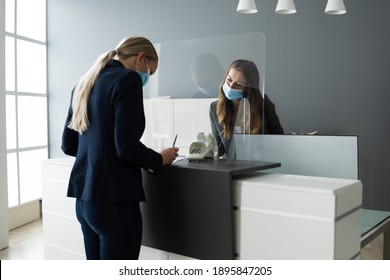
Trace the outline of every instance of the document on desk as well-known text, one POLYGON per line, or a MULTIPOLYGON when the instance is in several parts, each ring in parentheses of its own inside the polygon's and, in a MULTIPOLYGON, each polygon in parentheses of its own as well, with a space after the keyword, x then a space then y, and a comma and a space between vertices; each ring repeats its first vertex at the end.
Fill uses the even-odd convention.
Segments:
POLYGON ((178 155, 174 161, 172 162, 174 163, 181 160, 185 159, 187 157, 184 155, 178 155))

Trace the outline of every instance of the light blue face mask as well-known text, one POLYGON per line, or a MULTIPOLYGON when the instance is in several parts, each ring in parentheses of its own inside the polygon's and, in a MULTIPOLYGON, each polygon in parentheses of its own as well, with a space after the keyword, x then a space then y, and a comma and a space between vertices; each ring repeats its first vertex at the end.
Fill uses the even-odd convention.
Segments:
POLYGON ((225 82, 223 85, 223 90, 225 94, 226 97, 230 100, 235 100, 243 97, 244 95, 244 94, 243 90, 239 90, 230 88, 228 84, 225 82))
MULTIPOLYGON (((149 79, 150 75, 150 71, 149 67, 148 62, 145 57, 145 59, 147 67, 147 72, 142 72, 137 70, 136 72, 141 76, 141 78, 143 86, 145 86, 147 83, 149 79)), ((138 70, 138 67, 137 68, 138 70)))

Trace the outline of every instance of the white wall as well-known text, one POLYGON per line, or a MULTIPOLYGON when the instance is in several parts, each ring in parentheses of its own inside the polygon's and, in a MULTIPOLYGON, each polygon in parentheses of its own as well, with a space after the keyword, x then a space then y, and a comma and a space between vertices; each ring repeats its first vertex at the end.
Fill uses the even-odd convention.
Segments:
POLYGON ((195 141, 199 132, 211 133, 209 117, 209 107, 211 102, 216 99, 148 99, 144 100, 146 123, 145 130, 142 141, 148 146, 157 150, 172 145, 174 137, 177 134, 176 146, 182 149, 178 152, 182 155, 187 155, 190 144, 195 141))
MULTIPOLYGON (((7 172, 6 163, 7 159, 6 146, 6 137, 5 133, 6 129, 5 97, 5 39, 3 35, 0 35, 0 86, 1 84, 0 91, 0 250, 8 246, 8 201, 7 178, 7 172)), ((0 14, 0 26, 1 34, 3 34, 5 29, 5 24, 4 13, 2 12, 0 14)), ((0 11, 4 11, 5 9, 5 0, 0 0, 0 11)))

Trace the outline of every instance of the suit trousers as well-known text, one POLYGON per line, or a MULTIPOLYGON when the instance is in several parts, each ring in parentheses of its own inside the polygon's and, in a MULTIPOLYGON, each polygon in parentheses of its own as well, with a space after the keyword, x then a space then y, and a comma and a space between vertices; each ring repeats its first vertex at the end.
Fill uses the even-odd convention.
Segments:
POLYGON ((134 260, 138 259, 142 240, 142 217, 139 203, 112 203, 90 202, 79 199, 76 199, 76 214, 77 218, 80 223, 84 239, 85 252, 87 260, 134 260))

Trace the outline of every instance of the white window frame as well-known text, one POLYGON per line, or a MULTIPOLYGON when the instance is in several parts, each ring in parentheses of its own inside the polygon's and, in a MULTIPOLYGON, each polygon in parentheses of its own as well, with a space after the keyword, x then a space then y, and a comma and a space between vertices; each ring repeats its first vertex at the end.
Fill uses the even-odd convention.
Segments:
MULTIPOLYGON (((15 96, 16 100, 16 147, 11 149, 6 149, 6 154, 16 153, 17 162, 18 192, 18 204, 9 208, 9 229, 15 228, 19 226, 34 220, 40 218, 41 212, 40 198, 35 199, 24 203, 21 203, 20 170, 19 154, 22 152, 46 149, 47 157, 49 152, 48 139, 46 139, 46 144, 44 145, 19 148, 18 121, 18 97, 27 96, 46 99, 46 111, 47 109, 48 100, 47 85, 47 58, 46 61, 46 93, 23 92, 19 92, 17 86, 17 78, 18 67, 16 59, 17 59, 17 41, 20 40, 45 46, 46 50, 46 59, 47 57, 47 38, 45 41, 41 41, 31 38, 18 35, 17 32, 18 28, 17 23, 17 0, 15 0, 14 17, 15 30, 12 32, 5 31, 5 25, 4 30, 3 53, 5 53, 5 38, 8 37, 14 38, 15 42, 14 46, 15 56, 15 87, 14 91, 7 91, 4 86, 5 96, 15 96)), ((46 126, 48 132, 48 121, 46 117, 46 126)), ((1 0, 4 7, 5 5, 5 0, 1 0)), ((45 1, 46 9, 47 12, 47 1, 45 1)), ((47 20, 45 30, 47 33, 47 20)), ((8 157, 2 157, 6 161, 8 157)), ((4 13, 4 19, 5 17, 5 11, 4 13)), ((6 63, 2 63, 3 66, 6 63)), ((4 99, 4 105, 5 103, 5 97, 4 99)), ((4 116, 0 116, 1 119, 4 116)))

